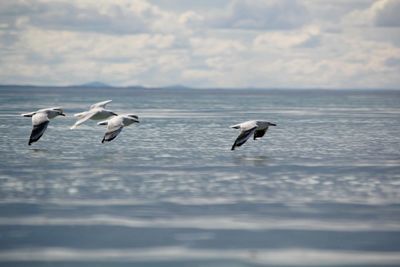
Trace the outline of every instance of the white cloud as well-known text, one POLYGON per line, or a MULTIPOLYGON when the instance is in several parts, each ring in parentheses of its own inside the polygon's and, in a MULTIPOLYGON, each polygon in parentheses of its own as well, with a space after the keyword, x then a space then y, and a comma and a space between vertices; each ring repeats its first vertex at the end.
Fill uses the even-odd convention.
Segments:
POLYGON ((347 87, 395 87, 399 84, 400 40, 397 15, 399 1, 391 0, 370 1, 358 0, 317 1, 237 0, 205 1, 181 6, 178 1, 148 0, 121 0, 117 1, 97 0, 57 0, 15 1, 0 1, 0 83, 75 84, 97 80, 117 85, 142 84, 152 86, 163 86, 173 84, 184 84, 197 87, 347 87))
POLYGON ((193 11, 186 11, 179 16, 179 22, 190 27, 194 27, 202 25, 204 22, 204 17, 201 15, 193 11))
POLYGON ((1 21, 5 21, 19 28, 30 26, 47 29, 67 31, 88 32, 95 32, 114 35, 143 33, 151 31, 160 30, 160 24, 165 23, 163 29, 166 29, 168 25, 176 25, 177 23, 173 16, 168 13, 161 10, 156 6, 149 4, 146 0, 118 1, 45 1, 17 1, 4 7, 10 10, 4 12, 1 21), (6 16, 10 12, 15 12, 16 16, 6 16))
POLYGON ((276 32, 268 32, 260 34, 254 39, 254 47, 257 49, 263 50, 271 48, 279 48, 304 47, 311 44, 317 45, 312 41, 318 40, 320 35, 320 31, 318 27, 310 26, 303 29, 294 31, 276 32))
POLYGON ((212 26, 223 28, 254 29, 267 30, 290 29, 301 27, 303 25, 309 20, 307 11, 300 1, 292 0, 272 0, 268 1, 258 0, 236 0, 231 3, 226 12, 220 12, 209 18, 212 26))
POLYGON ((349 25, 363 26, 392 27, 400 27, 400 16, 399 18, 400 10, 400 1, 396 0, 380 0, 376 1, 366 8, 354 10, 354 11, 344 18, 344 22, 349 25))
POLYGON ((378 6, 375 15, 374 19, 375 25, 382 27, 400 27, 400 1, 396 0, 385 0, 387 1, 382 1, 382 5, 379 1, 376 5, 378 6))
POLYGON ((198 37, 190 39, 190 42, 192 49, 194 55, 208 56, 213 55, 227 55, 235 53, 242 51, 245 47, 240 41, 227 39, 209 38, 204 37, 202 38, 196 38, 198 37))

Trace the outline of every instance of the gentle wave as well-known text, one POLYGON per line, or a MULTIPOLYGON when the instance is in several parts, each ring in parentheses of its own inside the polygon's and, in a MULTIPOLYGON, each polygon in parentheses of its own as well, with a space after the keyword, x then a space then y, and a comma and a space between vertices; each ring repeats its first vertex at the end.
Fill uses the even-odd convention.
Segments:
POLYGON ((172 246, 170 247, 161 247, 141 249, 101 249, 89 250, 62 248, 20 249, 0 251, 0 261, 12 261, 16 262, 29 261, 62 261, 79 262, 86 261, 131 262, 186 261, 203 261, 218 260, 241 261, 256 264, 275 265, 316 266, 341 265, 351 265, 355 264, 366 265, 379 264, 396 265, 400 264, 400 254, 396 252, 356 251, 321 250, 301 249, 261 250, 223 250, 191 249, 182 247, 172 246))
MULTIPOLYGON (((39 205, 53 205, 67 207, 81 207, 130 206, 171 204, 181 206, 193 206, 214 205, 247 204, 263 204, 267 205, 282 204, 282 199, 279 198, 275 199, 268 197, 253 196, 235 197, 223 196, 225 197, 169 197, 156 200, 130 199, 132 198, 118 199, 70 199, 66 198, 52 199, 48 199, 44 200, 35 198, 16 198, 0 199, 0 205, 18 204, 39 205)), ((367 205, 373 207, 379 207, 387 205, 396 205, 400 203, 396 200, 387 200, 374 197, 376 198, 364 199, 345 198, 332 200, 328 202, 324 201, 320 202, 323 203, 345 205, 367 205)), ((312 198, 305 196, 302 198, 298 197, 295 199, 291 199, 285 198, 284 204, 287 206, 303 206, 314 202, 312 198)))
POLYGON ((255 218, 249 219, 244 217, 236 216, 229 217, 227 216, 222 217, 212 216, 182 217, 176 217, 145 219, 122 217, 117 217, 105 215, 93 215, 95 216, 81 217, 77 218, 63 217, 58 218, 41 216, 32 216, 12 218, 0 218, 0 225, 49 226, 90 226, 94 225, 103 226, 115 226, 133 228, 170 228, 191 229, 214 230, 296 230, 319 231, 338 231, 345 232, 368 231, 400 231, 400 222, 396 221, 388 221, 344 220, 295 219, 287 219, 255 218))
MULTIPOLYGON (((328 114, 333 115, 343 115, 343 113, 351 113, 364 116, 365 115, 377 115, 375 116, 384 115, 396 115, 400 114, 400 109, 394 108, 379 108, 375 109, 363 108, 306 108, 298 107, 290 109, 282 107, 276 107, 272 109, 246 109, 245 114, 266 114, 264 113, 272 114, 293 115, 297 116, 310 115, 312 116, 328 114)), ((207 110, 194 112, 189 110, 181 109, 141 109, 134 111, 137 113, 143 118, 200 118, 223 117, 232 117, 221 111, 207 110)), ((15 113, 0 113, 0 117, 21 117, 22 110, 15 113)), ((229 114, 243 114, 243 110, 229 110, 229 114)), ((76 105, 68 108, 78 112, 83 108, 76 105)), ((113 111, 120 113, 117 109, 113 111)), ((70 110, 68 114, 73 115, 70 110)))
MULTIPOLYGON (((53 205, 65 207, 81 207, 130 206, 171 204, 181 206, 193 206, 214 205, 247 204, 262 204, 267 205, 282 204, 282 198, 274 199, 270 197, 249 196, 239 197, 231 197, 225 196, 220 198, 216 197, 170 197, 152 201, 153 200, 133 199, 128 198, 124 199, 69 199, 65 198, 55 199, 47 199, 45 200, 33 198, 16 198, 0 199, 0 205, 18 204, 39 205, 53 205)), ((400 204, 395 200, 385 200, 376 198, 357 200, 359 199, 348 199, 344 198, 329 202, 323 201, 321 203, 344 205, 367 205, 373 207, 382 207, 386 205, 395 205, 400 204)), ((312 198, 305 196, 301 198, 298 197, 294 200, 286 198, 284 204, 287 206, 302 206, 310 204, 314 202, 312 198)))
MULTIPOLYGON (((157 201, 150 201, 134 199, 48 199, 44 201, 36 199, 19 199, 13 198, 0 200, 0 205, 17 204, 25 204, 46 205, 69 206, 77 207, 82 206, 104 207, 105 206, 135 206, 142 205, 167 204, 185 205, 198 206, 212 204, 212 205, 229 204, 235 204, 237 201, 234 199, 224 198, 187 198, 183 199, 175 198, 171 198, 167 200, 161 202, 157 201)), ((275 201, 270 203, 276 203, 275 201)))

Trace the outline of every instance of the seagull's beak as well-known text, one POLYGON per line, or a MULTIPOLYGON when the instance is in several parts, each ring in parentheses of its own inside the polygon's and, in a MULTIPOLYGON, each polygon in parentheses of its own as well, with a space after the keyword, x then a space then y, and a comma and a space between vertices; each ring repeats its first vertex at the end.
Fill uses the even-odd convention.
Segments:
POLYGON ((270 123, 268 124, 271 126, 278 126, 276 124, 270 123))
POLYGON ((62 116, 66 116, 66 114, 62 113, 58 114, 62 116))

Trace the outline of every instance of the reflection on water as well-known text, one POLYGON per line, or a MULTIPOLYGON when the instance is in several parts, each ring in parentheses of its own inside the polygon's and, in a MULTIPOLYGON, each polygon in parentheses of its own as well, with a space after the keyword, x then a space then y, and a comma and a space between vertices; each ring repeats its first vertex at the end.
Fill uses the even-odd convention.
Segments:
POLYGON ((35 148, 30 148, 29 150, 35 153, 40 153, 45 154, 49 151, 47 149, 35 148))
POLYGON ((233 163, 236 165, 243 166, 241 165, 247 166, 245 165, 256 166, 266 166, 273 161, 268 156, 260 155, 240 155, 234 154, 232 155, 233 163))
POLYGON ((146 90, 110 89, 88 90, 74 89, 62 90, 43 88, 30 89, 31 100, 12 96, 25 96, 27 88, 0 88, 0 121, 2 137, 0 146, 0 266, 78 266, 248 266, 358 266, 400 265, 400 163, 400 105, 398 92, 272 91, 248 90, 146 90), (140 125, 126 128, 112 143, 100 144, 105 129, 90 121, 73 131, 68 129, 74 122, 73 116, 53 120, 41 140, 31 146, 27 145, 32 125, 26 118, 9 116, 48 106, 62 106, 68 115, 86 109, 90 104, 111 98, 113 111, 131 111, 143 118, 140 125), (229 150, 237 135, 229 126, 250 119, 266 119, 279 124, 257 142, 250 140, 235 151, 229 150))

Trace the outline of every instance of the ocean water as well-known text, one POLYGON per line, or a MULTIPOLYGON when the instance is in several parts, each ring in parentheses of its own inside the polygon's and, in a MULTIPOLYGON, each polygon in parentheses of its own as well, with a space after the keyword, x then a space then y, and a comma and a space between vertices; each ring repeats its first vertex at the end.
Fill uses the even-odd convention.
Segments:
POLYGON ((0 266, 244 266, 400 266, 400 91, 248 90, 133 89, 123 88, 52 88, 0 87, 0 266), (91 120, 75 130, 68 130, 75 120, 71 114, 86 110, 91 104, 108 99, 114 100, 107 107, 113 111, 135 113, 140 117, 141 124, 125 128, 113 142, 101 144, 105 129, 91 120), (21 117, 17 114, 54 106, 62 106, 68 116, 53 119, 44 135, 38 142, 28 147, 31 124, 30 118, 21 117), (229 150, 239 132, 228 126, 252 119, 268 120, 277 124, 259 141, 250 140, 235 151, 229 150))

